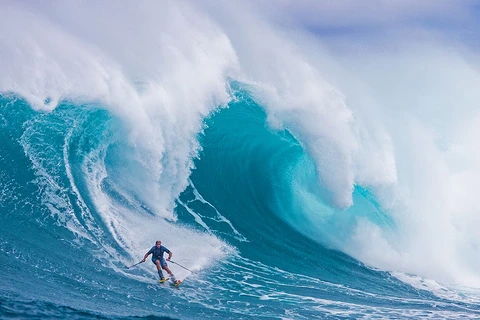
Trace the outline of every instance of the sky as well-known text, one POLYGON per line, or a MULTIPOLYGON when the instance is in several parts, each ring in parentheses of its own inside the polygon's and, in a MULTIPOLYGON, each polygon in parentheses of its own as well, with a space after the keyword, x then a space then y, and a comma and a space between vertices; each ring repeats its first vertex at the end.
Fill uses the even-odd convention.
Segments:
MULTIPOLYGON (((278 0, 274 1, 264 0, 229 1, 227 5, 226 1, 213 0, 198 0, 190 3, 210 6, 214 8, 233 6, 243 9, 248 5, 261 16, 268 19, 281 26, 296 26, 326 37, 350 36, 372 38, 387 37, 391 33, 396 33, 400 30, 416 30, 421 29, 439 33, 448 38, 465 42, 476 47, 480 44, 477 35, 480 28, 480 2, 475 0, 334 0, 278 0)), ((10 1, 16 3, 22 2, 28 7, 42 11, 45 6, 54 7, 58 5, 58 1, 42 1, 42 4, 32 0, 10 1)), ((152 1, 145 0, 138 3, 139 7, 152 1)), ((100 1, 100 6, 104 6, 109 1, 100 1)), ((72 1, 71 3, 81 4, 83 1, 72 1)))
POLYGON ((367 0, 363 1, 349 0, 330 1, 294 0, 278 0, 273 6, 271 1, 265 0, 252 1, 263 14, 270 17, 278 24, 291 24, 300 26, 325 37, 349 37, 369 39, 382 38, 388 38, 391 34, 406 33, 412 33, 416 36, 419 29, 423 32, 434 33, 439 37, 462 42, 477 47, 480 43, 477 36, 480 29, 480 4, 473 0, 379 0, 367 0))
POLYGON ((271 1, 261 0, 256 1, 261 9, 274 14, 279 13, 288 15, 295 20, 312 27, 340 27, 385 26, 391 26, 406 23, 424 23, 428 21, 437 21, 445 23, 452 23, 460 26, 464 24, 473 22, 475 18, 476 2, 471 0, 458 1, 454 0, 374 0, 358 1, 354 0, 324 1, 300 0, 278 0, 273 7, 271 1))

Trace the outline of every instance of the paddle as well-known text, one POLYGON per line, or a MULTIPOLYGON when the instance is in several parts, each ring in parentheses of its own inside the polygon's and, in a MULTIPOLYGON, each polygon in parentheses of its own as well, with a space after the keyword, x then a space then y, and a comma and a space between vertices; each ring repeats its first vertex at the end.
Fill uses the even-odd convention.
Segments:
POLYGON ((126 266, 127 269, 129 269, 140 264, 144 262, 145 261, 141 261, 131 266, 126 266))
POLYGON ((171 260, 169 260, 170 262, 175 264, 190 272, 195 273, 195 272, 177 263, 171 260))

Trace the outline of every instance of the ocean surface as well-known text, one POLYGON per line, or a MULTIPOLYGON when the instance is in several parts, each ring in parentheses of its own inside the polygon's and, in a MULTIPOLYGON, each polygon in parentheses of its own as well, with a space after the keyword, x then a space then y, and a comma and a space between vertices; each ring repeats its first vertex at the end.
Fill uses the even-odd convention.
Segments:
POLYGON ((458 55, 447 56, 457 68, 442 69, 445 56, 428 52, 392 54, 394 58, 379 57, 373 67, 369 54, 353 62, 334 45, 328 55, 254 19, 248 10, 228 20, 229 9, 217 16, 207 9, 200 14, 194 4, 167 3, 159 20, 131 3, 129 11, 106 2, 97 7, 49 2, 40 13, 7 3, 4 24, 24 18, 25 26, 0 33, 0 186, 0 319, 476 319, 480 318, 480 239, 475 187, 480 173, 477 136, 479 120, 477 89, 470 83, 480 78, 458 55), (183 283, 177 288, 170 283, 159 284, 155 266, 149 260, 132 268, 158 240, 174 253, 169 267, 183 283), (100 12, 104 6, 120 15, 105 20, 100 12), (122 25, 127 14, 133 23, 144 20, 145 27, 122 25), (416 81, 430 85, 402 90, 416 81), (425 69, 418 71, 412 57, 421 60, 425 69), (106 28, 107 23, 119 22, 119 31, 106 28), (450 85, 453 79, 462 79, 462 89, 450 85), (395 71, 403 75, 397 79, 383 77, 395 71), (236 33, 237 22, 243 22, 244 34, 236 33), (247 33, 256 23, 260 34, 247 33), (148 38, 158 33, 151 26, 162 28, 159 37, 148 38), (81 24, 85 15, 91 19, 91 24, 81 24), (355 78, 344 73, 355 69, 355 78), (453 100, 458 110, 451 114, 453 100))

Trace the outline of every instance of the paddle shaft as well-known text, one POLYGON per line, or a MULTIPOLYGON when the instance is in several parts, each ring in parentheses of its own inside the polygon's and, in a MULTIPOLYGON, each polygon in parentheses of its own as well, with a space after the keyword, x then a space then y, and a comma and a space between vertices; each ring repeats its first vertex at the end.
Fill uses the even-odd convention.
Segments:
POLYGON ((142 261, 139 262, 133 265, 128 267, 129 266, 125 267, 128 269, 138 265, 144 262, 142 261))
POLYGON ((168 260, 171 262, 181 267, 190 272, 195 273, 195 272, 177 263, 171 260, 168 260))

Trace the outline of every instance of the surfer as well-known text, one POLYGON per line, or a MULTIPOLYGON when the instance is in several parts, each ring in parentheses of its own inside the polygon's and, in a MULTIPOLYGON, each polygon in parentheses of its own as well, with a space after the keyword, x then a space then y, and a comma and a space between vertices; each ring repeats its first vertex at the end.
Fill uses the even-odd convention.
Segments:
POLYGON ((162 271, 162 267, 169 274, 171 279, 174 283, 176 285, 180 284, 180 280, 177 280, 174 275, 168 267, 166 261, 170 261, 172 256, 172 252, 166 247, 161 245, 161 241, 157 240, 155 244, 145 255, 142 262, 145 262, 146 258, 152 253, 152 262, 156 265, 160 279, 159 281, 162 282, 169 280, 164 278, 162 271), (168 253, 168 258, 165 260, 163 256, 164 252, 168 253))

